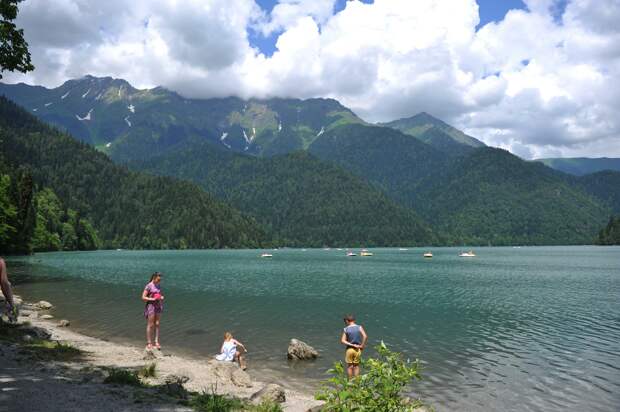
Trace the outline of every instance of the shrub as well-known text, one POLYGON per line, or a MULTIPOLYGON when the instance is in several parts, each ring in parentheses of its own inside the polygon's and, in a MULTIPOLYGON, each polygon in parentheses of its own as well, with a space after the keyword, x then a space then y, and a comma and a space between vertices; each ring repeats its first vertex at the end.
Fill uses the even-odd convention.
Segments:
POLYGON ((248 409, 248 411, 255 412, 283 412, 281 405, 275 402, 266 400, 260 403, 260 404, 253 406, 248 409))
POLYGON ((146 365, 140 370, 138 374, 143 377, 147 378, 152 377, 156 377, 156 363, 152 363, 148 365, 146 365))
POLYGON ((337 361, 329 372, 334 376, 327 380, 320 392, 316 394, 316 399, 325 401, 324 410, 334 412, 367 411, 398 412, 411 410, 422 405, 420 401, 411 402, 404 398, 401 393, 404 387, 414 379, 421 379, 419 361, 405 361, 400 353, 389 350, 383 342, 376 347, 378 358, 371 358, 362 362, 362 367, 365 373, 349 381, 344 365, 337 361))
POLYGON ((244 402, 239 399, 223 395, 216 394, 213 389, 210 394, 205 391, 200 394, 194 395, 190 401, 189 404, 192 408, 199 412, 226 412, 243 410, 245 405, 244 402))
POLYGON ((142 383, 137 373, 136 372, 124 369, 117 369, 113 368, 109 370, 108 375, 104 380, 103 383, 110 384, 114 384, 134 386, 142 386, 142 383))

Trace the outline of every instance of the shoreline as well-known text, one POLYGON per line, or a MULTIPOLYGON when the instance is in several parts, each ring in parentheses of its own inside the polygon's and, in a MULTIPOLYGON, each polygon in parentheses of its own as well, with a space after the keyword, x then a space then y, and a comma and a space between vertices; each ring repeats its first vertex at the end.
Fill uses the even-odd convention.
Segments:
MULTIPOLYGON (((49 381, 89 381, 91 395, 82 406, 98 411, 121 410, 127 407, 128 399, 136 399, 130 388, 121 388, 122 399, 111 400, 119 407, 110 404, 109 393, 112 386, 102 383, 104 372, 112 368, 136 371, 150 364, 156 364, 156 376, 142 379, 148 385, 166 385, 167 381, 179 378, 183 380, 182 387, 191 392, 215 393, 245 400, 268 386, 273 379, 262 380, 253 378, 239 368, 236 364, 208 359, 197 359, 164 350, 148 351, 127 343, 123 344, 95 338, 84 333, 71 330, 71 326, 61 326, 64 320, 48 317, 53 307, 45 309, 36 303, 24 302, 15 294, 16 302, 20 302, 21 311, 18 325, 36 336, 46 336, 45 340, 70 345, 83 353, 80 359, 63 362, 42 362, 21 358, 20 343, 6 344, 0 339, 0 356, 2 360, 0 367, 1 404, 15 405, 20 405, 28 400, 16 395, 21 389, 12 388, 11 382, 20 382, 25 392, 32 391, 38 395, 39 391, 46 391, 43 384, 36 383, 49 381), (15 380, 13 376, 34 370, 38 376, 34 379, 15 380), (92 396, 102 398, 101 402, 93 401, 92 396), (96 404, 101 404, 100 408, 92 409, 96 404)), ((280 404, 285 411, 304 412, 322 404, 310 394, 277 385, 285 394, 286 401, 280 404)), ((62 389, 62 385, 54 385, 53 403, 63 405, 67 402, 73 406, 75 400, 75 384, 62 389)), ((180 409, 178 404, 171 403, 157 408, 162 411, 192 410, 186 407, 180 409)), ((66 410, 82 410, 75 406, 66 410)), ((51 410, 47 405, 41 409, 51 410)))

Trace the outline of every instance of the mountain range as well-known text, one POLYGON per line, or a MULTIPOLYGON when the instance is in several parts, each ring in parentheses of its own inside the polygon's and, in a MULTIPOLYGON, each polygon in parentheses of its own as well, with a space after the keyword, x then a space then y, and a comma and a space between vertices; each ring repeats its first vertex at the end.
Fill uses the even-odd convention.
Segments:
POLYGON ((45 122, 63 130, 137 172, 168 176, 194 182, 220 201, 258 221, 270 240, 278 244, 319 246, 326 245, 467 244, 559 244, 590 243, 612 213, 619 211, 620 188, 616 184, 620 171, 576 177, 535 162, 528 162, 503 150, 493 148, 426 113, 382 124, 368 124, 334 99, 253 99, 245 101, 237 98, 187 99, 162 87, 139 91, 124 80, 86 76, 51 90, 37 86, 0 84, 0 92, 45 122))

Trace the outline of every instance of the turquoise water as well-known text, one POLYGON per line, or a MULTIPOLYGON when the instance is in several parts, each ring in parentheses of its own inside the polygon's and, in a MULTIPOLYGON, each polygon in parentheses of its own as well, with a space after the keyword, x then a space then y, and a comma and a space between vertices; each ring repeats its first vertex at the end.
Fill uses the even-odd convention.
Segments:
POLYGON ((162 271, 166 307, 162 322, 162 342, 167 348, 205 359, 218 351, 223 332, 230 329, 248 348, 252 373, 291 386, 313 388, 325 375, 325 370, 344 353, 339 343, 343 313, 354 312, 369 334, 371 345, 382 340, 408 357, 423 360, 425 380, 412 386, 412 392, 431 402, 438 411, 457 410, 484 411, 516 410, 549 411, 565 410, 618 411, 620 399, 620 247, 525 247, 521 248, 477 248, 477 258, 459 258, 457 248, 435 248, 433 259, 423 259, 421 249, 373 249, 374 257, 345 257, 345 251, 288 249, 272 251, 273 259, 261 259, 257 250, 187 251, 109 251, 41 254, 9 260, 9 269, 18 292, 28 299, 47 299, 56 305, 55 316, 70 319, 74 328, 106 339, 144 344, 144 322, 140 294, 152 271, 162 271), (285 355, 289 338, 297 337, 316 347, 323 355, 318 361, 305 364, 287 363, 285 355))

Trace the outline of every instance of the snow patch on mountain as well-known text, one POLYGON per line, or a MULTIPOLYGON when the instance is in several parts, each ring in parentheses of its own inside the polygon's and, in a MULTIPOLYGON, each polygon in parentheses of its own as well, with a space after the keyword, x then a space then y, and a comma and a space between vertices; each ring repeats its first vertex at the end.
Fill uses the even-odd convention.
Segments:
POLYGON ((278 125, 278 131, 280 132, 282 129, 282 125, 281 121, 278 125))
MULTIPOLYGON (((246 142, 246 143, 250 144, 251 142, 250 138, 247 135, 245 130, 243 128, 243 136, 246 142)), ((247 145, 246 148, 245 150, 247 150, 247 145)))
POLYGON ((124 121, 129 125, 127 126, 132 127, 132 124, 129 119, 129 116, 126 116, 124 119, 124 121))
POLYGON ((87 116, 81 117, 78 115, 77 114, 75 115, 78 120, 84 121, 88 120, 89 122, 91 119, 91 115, 94 109, 95 108, 91 108, 86 115, 87 116))
POLYGON ((44 106, 47 107, 51 106, 53 103, 51 102, 47 103, 45 103, 44 106))
POLYGON ((105 92, 101 92, 96 96, 95 100, 100 100, 102 97, 104 93, 105 92))
POLYGON ((220 138, 220 141, 222 141, 227 138, 228 134, 227 132, 224 132, 220 138))
POLYGON ((318 137, 322 135, 325 131, 324 127, 322 127, 320 131, 317 133, 316 137, 318 137))
POLYGON ((135 113, 135 106, 132 104, 131 104, 126 107, 133 113, 135 113))
POLYGON ((82 96, 82 98, 86 98, 86 96, 90 93, 91 89, 90 87, 82 96))
POLYGON ((32 110, 33 112, 37 112, 38 110, 38 108, 33 108, 32 110))
POLYGON ((70 93, 70 91, 69 91, 60 97, 62 98, 60 99, 64 100, 70 93))
POLYGON ((109 142, 104 146, 107 148, 111 147, 112 143, 113 142, 109 142))
POLYGON ((119 98, 123 97, 121 95, 122 89, 122 85, 121 87, 119 87, 118 92, 118 96, 119 98))

